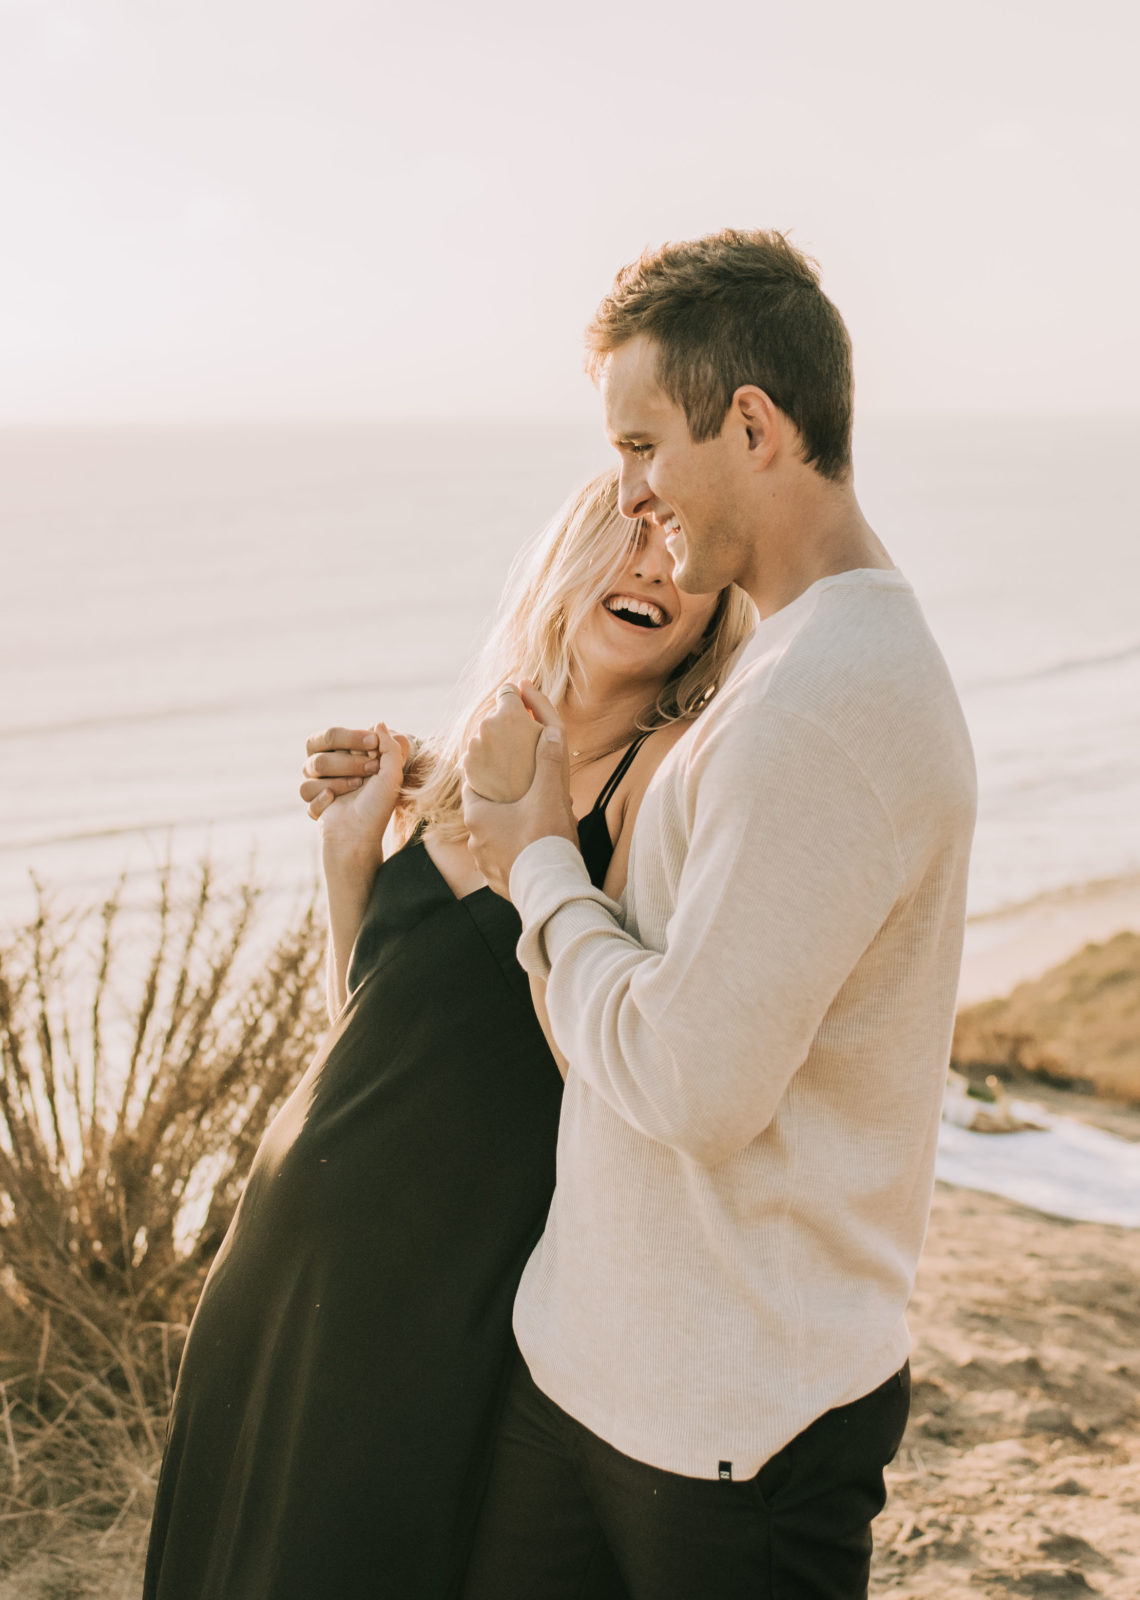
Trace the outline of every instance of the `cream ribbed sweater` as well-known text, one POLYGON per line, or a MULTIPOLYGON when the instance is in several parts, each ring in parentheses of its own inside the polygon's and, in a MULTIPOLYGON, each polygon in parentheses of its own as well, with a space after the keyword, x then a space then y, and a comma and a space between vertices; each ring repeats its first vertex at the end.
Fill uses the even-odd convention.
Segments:
POLYGON ((545 1235, 528 1263, 515 1304, 516 1337, 537 1384, 556 1403, 620 1451, 661 1468, 698 1477, 747 1476, 822 1412, 867 1393, 901 1366, 910 1348, 904 1313, 926 1225, 960 959, 975 786, 970 744, 952 683, 909 586, 898 571, 858 570, 822 580, 757 628, 724 688, 655 774, 636 824, 624 905, 592 888, 577 850, 560 837, 536 841, 516 861, 509 889, 525 925, 518 953, 527 970, 545 978, 553 1033, 570 1062, 559 1138, 557 1187, 545 1235))

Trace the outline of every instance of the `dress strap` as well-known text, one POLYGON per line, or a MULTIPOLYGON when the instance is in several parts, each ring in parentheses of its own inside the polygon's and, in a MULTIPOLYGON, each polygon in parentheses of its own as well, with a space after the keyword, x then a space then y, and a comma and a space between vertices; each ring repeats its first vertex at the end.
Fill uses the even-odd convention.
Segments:
POLYGON ((638 751, 649 735, 649 731, 641 733, 629 746, 610 775, 591 810, 591 814, 602 812, 606 810, 618 786, 628 771, 638 751))

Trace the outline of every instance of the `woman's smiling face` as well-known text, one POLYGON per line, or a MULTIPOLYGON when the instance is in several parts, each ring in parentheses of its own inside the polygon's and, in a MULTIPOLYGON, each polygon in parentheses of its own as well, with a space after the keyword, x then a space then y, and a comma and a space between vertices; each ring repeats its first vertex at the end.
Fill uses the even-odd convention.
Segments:
POLYGON ((665 544, 665 532, 659 525, 643 520, 637 544, 612 590, 599 601, 574 637, 573 648, 587 676, 604 675, 661 686, 697 646, 717 607, 718 594, 688 594, 678 589, 673 580, 674 561, 665 544))

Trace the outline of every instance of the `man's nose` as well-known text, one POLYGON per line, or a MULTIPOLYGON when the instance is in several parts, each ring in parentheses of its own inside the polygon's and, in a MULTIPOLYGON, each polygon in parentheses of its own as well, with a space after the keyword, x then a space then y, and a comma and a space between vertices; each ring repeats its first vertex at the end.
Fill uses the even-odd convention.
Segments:
POLYGON ((634 519, 649 515, 653 497, 649 489, 642 463, 635 458, 626 457, 622 460, 619 470, 618 500, 620 512, 627 518, 634 519))

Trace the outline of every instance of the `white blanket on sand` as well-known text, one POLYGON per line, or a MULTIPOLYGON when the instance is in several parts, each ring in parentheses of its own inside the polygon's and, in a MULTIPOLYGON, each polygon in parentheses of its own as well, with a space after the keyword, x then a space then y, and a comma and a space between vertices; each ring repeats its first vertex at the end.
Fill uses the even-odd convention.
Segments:
POLYGON ((1035 1105, 1015 1103, 1013 1109, 1035 1122, 1047 1124, 1045 1130, 998 1134, 977 1133, 944 1120, 941 1124, 936 1172, 938 1178, 951 1184, 997 1194, 1052 1216, 1140 1228, 1140 1145, 1071 1119, 1052 1115, 1035 1105))

